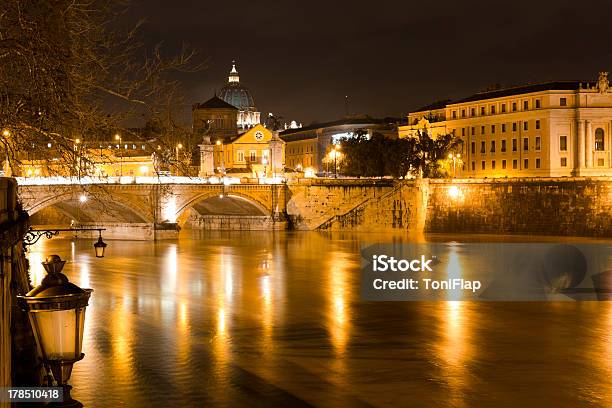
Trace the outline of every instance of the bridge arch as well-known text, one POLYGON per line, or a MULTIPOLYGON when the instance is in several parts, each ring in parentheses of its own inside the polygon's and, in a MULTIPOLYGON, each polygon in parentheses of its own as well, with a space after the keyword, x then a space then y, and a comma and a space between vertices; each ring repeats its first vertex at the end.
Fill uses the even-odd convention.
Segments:
POLYGON ((271 210, 268 206, 251 196, 238 191, 230 191, 226 192, 218 191, 208 191, 197 194, 185 201, 176 211, 176 218, 179 225, 185 222, 191 210, 195 210, 199 215, 217 215, 221 216, 226 215, 243 215, 270 216, 271 210), (246 213, 242 214, 236 214, 236 206, 246 213), (209 204, 205 209, 206 211, 202 211, 202 207, 197 204, 209 204))
POLYGON ((103 194, 89 194, 82 192, 79 194, 74 191, 70 191, 53 194, 43 195, 42 199, 28 203, 24 203, 25 209, 31 217, 32 216, 42 210, 50 207, 54 207, 63 213, 74 218, 75 212, 84 217, 84 221, 120 221, 142 223, 152 223, 153 221, 146 210, 132 200, 119 194, 108 195, 108 197, 103 194), (86 194, 87 199, 87 203, 79 203, 79 196, 82 194, 86 194), (105 220, 101 220, 100 216, 110 219, 105 220))

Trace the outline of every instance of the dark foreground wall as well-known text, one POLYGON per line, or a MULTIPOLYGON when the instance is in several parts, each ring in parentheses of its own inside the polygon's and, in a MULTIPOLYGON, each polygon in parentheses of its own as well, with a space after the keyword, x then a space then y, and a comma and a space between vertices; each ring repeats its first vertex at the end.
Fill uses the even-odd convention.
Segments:
POLYGON ((17 202, 17 185, 14 179, 6 178, 0 178, 0 387, 34 385, 38 384, 39 366, 36 355, 35 343, 26 314, 17 305, 17 295, 27 293, 30 288, 27 272, 27 266, 22 244, 22 239, 29 226, 28 216, 25 212, 21 211, 17 202))
POLYGON ((425 232, 454 233, 531 234, 548 235, 612 237, 612 178, 560 178, 556 179, 479 180, 430 180, 430 185, 425 226, 425 232))

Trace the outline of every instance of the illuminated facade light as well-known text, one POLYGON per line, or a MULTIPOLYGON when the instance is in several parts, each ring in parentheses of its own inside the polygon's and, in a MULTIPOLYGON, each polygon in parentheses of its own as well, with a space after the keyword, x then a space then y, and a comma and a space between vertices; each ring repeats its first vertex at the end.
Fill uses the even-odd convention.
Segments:
POLYGON ((87 202, 88 198, 85 194, 81 194, 83 195, 80 195, 79 200, 82 204, 83 203, 87 202))
POLYGON ((460 189, 456 186, 452 186, 448 189, 448 196, 454 200, 460 199, 461 193, 460 189))

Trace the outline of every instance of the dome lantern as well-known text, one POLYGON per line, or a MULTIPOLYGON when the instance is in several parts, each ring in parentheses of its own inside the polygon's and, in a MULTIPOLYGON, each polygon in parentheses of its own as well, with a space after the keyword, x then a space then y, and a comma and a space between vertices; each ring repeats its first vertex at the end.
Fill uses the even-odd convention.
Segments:
POLYGON ((233 60, 232 63, 232 68, 230 72, 228 82, 231 83, 239 83, 239 75, 236 69, 235 62, 235 60, 233 60))

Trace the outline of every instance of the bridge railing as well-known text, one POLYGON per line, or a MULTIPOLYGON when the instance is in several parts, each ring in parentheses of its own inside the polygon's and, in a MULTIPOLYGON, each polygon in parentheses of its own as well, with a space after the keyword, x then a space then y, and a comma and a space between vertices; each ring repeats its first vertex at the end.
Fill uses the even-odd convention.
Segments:
POLYGON ((279 177, 271 178, 252 179, 231 177, 215 177, 217 176, 203 178, 199 177, 165 176, 154 177, 134 176, 108 177, 61 177, 16 177, 17 181, 20 186, 68 185, 114 185, 119 184, 123 185, 138 184, 207 184, 222 185, 245 184, 283 184, 285 180, 279 177))

